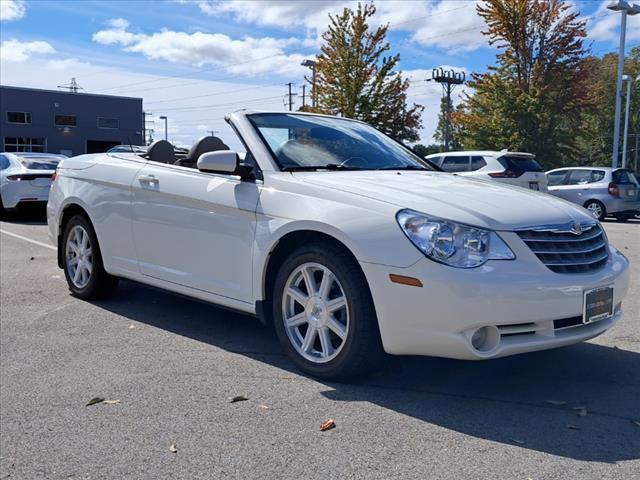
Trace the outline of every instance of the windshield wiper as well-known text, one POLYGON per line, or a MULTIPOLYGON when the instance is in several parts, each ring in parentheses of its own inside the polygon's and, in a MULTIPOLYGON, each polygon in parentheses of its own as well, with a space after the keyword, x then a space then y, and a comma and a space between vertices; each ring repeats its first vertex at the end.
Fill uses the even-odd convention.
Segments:
POLYGON ((314 166, 301 166, 303 165, 282 167, 282 171, 306 171, 329 170, 365 170, 361 168, 355 168, 338 164, 331 164, 322 165, 314 166))
POLYGON ((407 165, 403 166, 391 166, 378 168, 375 170, 406 170, 425 171, 431 171, 431 170, 422 166, 416 165, 407 165))

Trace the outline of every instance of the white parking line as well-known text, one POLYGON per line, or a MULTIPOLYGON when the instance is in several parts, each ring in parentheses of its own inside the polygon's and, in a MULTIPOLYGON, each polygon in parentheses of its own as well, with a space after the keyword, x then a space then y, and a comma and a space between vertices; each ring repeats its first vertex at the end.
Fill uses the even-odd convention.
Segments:
POLYGON ((0 228, 0 233, 2 233, 13 237, 42 247, 56 251, 57 250, 54 246, 40 242, 24 236, 20 235, 1 229, 0 228))

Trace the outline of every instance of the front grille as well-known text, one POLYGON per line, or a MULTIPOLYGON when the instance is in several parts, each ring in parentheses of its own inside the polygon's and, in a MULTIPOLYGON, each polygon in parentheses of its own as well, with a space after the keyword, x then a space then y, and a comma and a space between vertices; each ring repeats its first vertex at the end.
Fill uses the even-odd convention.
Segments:
POLYGON ((604 266, 608 257, 608 247, 606 238, 602 229, 599 224, 583 223, 555 226, 533 228, 516 232, 520 237, 540 260, 551 270, 557 273, 583 273, 595 271, 604 266))

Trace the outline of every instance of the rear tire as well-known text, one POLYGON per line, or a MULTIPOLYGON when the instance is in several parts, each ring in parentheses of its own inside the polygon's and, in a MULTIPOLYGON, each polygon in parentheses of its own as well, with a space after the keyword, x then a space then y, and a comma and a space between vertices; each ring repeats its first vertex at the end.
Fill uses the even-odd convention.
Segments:
POLYGON ((118 283, 118 278, 107 273, 104 269, 100 250, 96 234, 91 224, 87 218, 81 215, 75 215, 65 225, 62 242, 62 258, 63 268, 69 289, 74 296, 83 299, 99 299, 108 297, 115 289, 118 283))
POLYGON ((327 242, 319 242, 302 246, 294 251, 283 263, 276 277, 273 292, 273 314, 275 330, 282 346, 299 369, 310 375, 326 380, 344 380, 367 373, 380 367, 384 355, 375 310, 366 279, 358 264, 349 253, 327 242))
POLYGON ((584 204, 584 208, 588 210, 598 221, 603 221, 606 216, 606 209, 604 205, 600 201, 596 200, 589 200, 584 204))

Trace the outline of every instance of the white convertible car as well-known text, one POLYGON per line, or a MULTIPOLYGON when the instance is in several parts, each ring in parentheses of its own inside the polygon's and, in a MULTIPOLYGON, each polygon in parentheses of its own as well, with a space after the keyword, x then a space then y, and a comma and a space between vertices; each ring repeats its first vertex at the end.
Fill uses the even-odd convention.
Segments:
POLYGON ((264 323, 273 324, 284 349, 303 371, 326 379, 347 378, 377 366, 383 352, 400 355, 429 355, 465 359, 486 359, 574 344, 601 334, 621 319, 621 303, 628 287, 628 260, 608 242, 602 226, 583 209, 549 195, 442 172, 370 126, 357 121, 311 114, 241 111, 226 117, 247 153, 234 153, 217 137, 204 137, 179 159, 168 142, 158 141, 142 154, 124 152, 78 156, 60 162, 48 202, 49 231, 72 293, 81 298, 104 297, 115 289, 118 278, 126 278, 258 316, 264 323))

